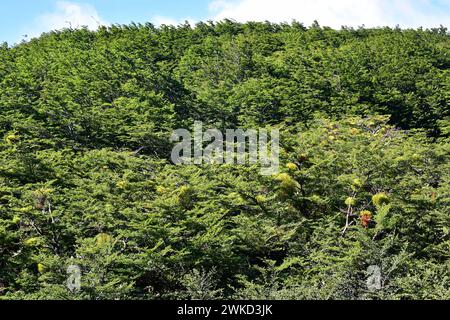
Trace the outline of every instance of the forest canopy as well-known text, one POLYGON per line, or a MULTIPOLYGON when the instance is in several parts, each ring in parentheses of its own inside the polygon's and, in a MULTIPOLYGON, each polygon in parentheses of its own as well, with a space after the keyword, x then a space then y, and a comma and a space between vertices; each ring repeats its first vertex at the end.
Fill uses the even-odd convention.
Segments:
POLYGON ((0 45, 0 299, 450 299, 450 165, 449 161, 450 37, 447 29, 343 28, 339 31, 314 24, 310 28, 300 24, 242 23, 228 21, 155 27, 151 24, 114 25, 93 31, 85 29, 55 31, 13 46, 0 45), (216 129, 277 128, 281 133, 281 173, 262 177, 257 166, 203 165, 174 166, 170 160, 172 130, 191 127, 196 120, 216 129), (67 267, 75 265, 81 267, 81 290, 67 289, 67 267), (380 273, 376 288, 367 285, 375 269, 380 273))

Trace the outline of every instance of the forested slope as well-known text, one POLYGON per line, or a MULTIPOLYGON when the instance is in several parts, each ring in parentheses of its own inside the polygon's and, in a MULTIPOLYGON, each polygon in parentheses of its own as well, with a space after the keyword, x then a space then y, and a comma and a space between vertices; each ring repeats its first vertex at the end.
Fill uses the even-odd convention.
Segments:
POLYGON ((205 299, 211 298, 277 299, 450 299, 449 120, 450 84, 450 38, 447 30, 355 29, 334 30, 314 25, 306 29, 302 24, 238 23, 226 21, 178 27, 143 25, 101 27, 96 33, 84 29, 53 32, 15 46, 0 45, 0 299, 205 299), (221 165, 175 166, 170 162, 170 135, 175 128, 190 128, 197 119, 214 128, 280 128, 282 173, 272 176, 261 176, 258 167, 221 165), (71 293, 66 287, 68 265, 80 265, 82 272, 82 290, 71 293), (374 267, 381 271, 381 287, 369 290, 367 282, 374 267))

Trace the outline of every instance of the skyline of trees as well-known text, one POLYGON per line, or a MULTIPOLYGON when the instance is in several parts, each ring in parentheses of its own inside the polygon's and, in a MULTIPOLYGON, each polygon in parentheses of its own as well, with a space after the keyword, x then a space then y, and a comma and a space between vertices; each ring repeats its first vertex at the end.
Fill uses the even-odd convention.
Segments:
POLYGON ((53 32, 15 46, 0 45, 0 299, 450 299, 450 257, 449 164, 450 43, 448 29, 420 30, 346 28, 335 30, 317 25, 226 22, 157 27, 138 24, 53 32), (281 173, 263 177, 256 166, 199 165, 175 166, 170 162, 172 130, 191 127, 196 120, 218 129, 278 128, 281 133, 281 173), (67 266, 79 265, 82 273, 80 292, 67 290, 67 266), (366 282, 374 265, 381 270, 381 289, 370 290, 366 282))

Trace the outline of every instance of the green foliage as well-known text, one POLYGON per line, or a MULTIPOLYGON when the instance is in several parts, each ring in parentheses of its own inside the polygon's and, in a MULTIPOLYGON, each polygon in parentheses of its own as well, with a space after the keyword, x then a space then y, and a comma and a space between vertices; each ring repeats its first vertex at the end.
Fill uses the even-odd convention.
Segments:
POLYGON ((240 23, 225 21, 217 23, 200 23, 195 27, 138 25, 102 27, 94 33, 86 29, 52 32, 12 47, 0 46, 0 299, 449 299, 450 270, 449 157, 450 42, 447 30, 353 29, 306 28, 300 24, 240 23), (174 128, 188 128, 196 119, 218 128, 281 128, 281 173, 270 177, 262 176, 257 166, 175 166, 170 163, 170 136, 174 128), (73 265, 81 267, 81 290, 72 292, 66 288, 68 266, 73 265), (366 284, 373 266, 381 271, 379 287, 372 291, 366 284))

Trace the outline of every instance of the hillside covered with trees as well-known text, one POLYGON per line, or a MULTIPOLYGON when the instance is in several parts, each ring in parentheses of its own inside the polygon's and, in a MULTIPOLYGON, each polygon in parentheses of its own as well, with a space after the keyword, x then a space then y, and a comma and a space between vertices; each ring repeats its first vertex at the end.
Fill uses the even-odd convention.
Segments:
POLYGON ((449 161, 450 37, 447 29, 420 30, 345 28, 338 31, 315 24, 309 28, 299 24, 245 23, 227 22, 155 27, 151 24, 102 27, 93 32, 86 29, 52 32, 14 46, 0 45, 0 299, 450 299, 450 165, 449 161), (281 173, 264 177, 256 166, 207 165, 174 166, 170 160, 172 131, 179 128, 192 128, 194 121, 203 121, 205 126, 221 129, 278 128, 281 133, 281 173), (81 267, 81 291, 67 290, 67 268, 73 264, 81 267))

